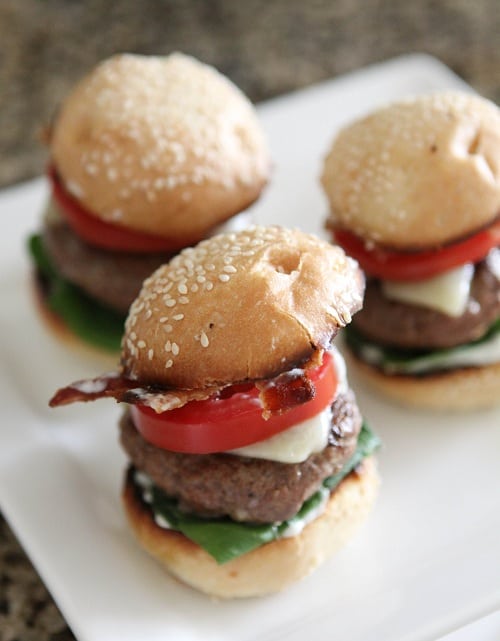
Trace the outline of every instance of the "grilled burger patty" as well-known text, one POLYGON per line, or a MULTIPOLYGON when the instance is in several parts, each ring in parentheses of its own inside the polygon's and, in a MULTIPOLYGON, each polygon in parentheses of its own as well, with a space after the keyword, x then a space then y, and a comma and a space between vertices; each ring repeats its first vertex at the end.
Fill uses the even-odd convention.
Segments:
POLYGON ((168 261, 171 255, 164 253, 140 254, 105 250, 89 245, 73 232, 69 225, 62 221, 46 221, 42 234, 43 243, 46 250, 57 269, 66 279, 77 285, 92 297, 119 312, 126 313, 139 292, 144 280, 162 264, 168 261))
POLYGON ((353 394, 351 390, 338 396, 332 406, 332 420, 328 446, 320 452, 312 455, 303 463, 289 464, 222 453, 203 455, 176 453, 156 447, 143 439, 134 426, 128 412, 120 419, 121 442, 133 465, 148 474, 157 486, 161 488, 169 495, 178 499, 180 509, 209 517, 228 515, 235 520, 259 523, 279 522, 290 518, 296 514, 305 500, 317 490, 325 478, 337 474, 354 452, 362 420, 353 394))
POLYGON ((500 315, 500 285, 496 276, 489 268, 486 261, 476 264, 468 305, 465 312, 460 317, 452 317, 434 310, 389 299, 384 294, 379 280, 368 280, 363 308, 353 319, 352 325, 367 338, 382 345, 413 349, 432 349, 447 348, 467 343, 480 338, 500 315))

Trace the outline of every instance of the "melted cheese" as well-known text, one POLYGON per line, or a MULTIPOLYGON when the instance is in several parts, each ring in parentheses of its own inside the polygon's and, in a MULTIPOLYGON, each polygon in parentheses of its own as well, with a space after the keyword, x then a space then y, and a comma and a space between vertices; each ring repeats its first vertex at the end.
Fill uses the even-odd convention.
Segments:
POLYGON ((271 460, 286 463, 299 463, 304 461, 313 453, 318 452, 325 448, 328 443, 328 437, 331 427, 331 411, 329 407, 319 414, 265 440, 227 452, 237 455, 271 460))
POLYGON ((436 310, 454 318, 460 316, 465 312, 470 294, 470 289, 475 267, 469 262, 462 266, 432 278, 416 282, 382 281, 382 289, 387 298, 436 310))

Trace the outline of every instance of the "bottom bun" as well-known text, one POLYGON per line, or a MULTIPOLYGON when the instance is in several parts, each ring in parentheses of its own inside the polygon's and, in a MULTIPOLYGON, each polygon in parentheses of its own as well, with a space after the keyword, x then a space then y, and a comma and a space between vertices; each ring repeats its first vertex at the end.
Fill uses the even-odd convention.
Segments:
POLYGON ((35 273, 32 279, 33 296, 35 300, 36 308, 44 326, 56 340, 77 353, 79 356, 88 357, 94 361, 96 360, 108 369, 115 368, 119 359, 119 351, 115 352, 105 350, 86 342, 71 331, 62 319, 54 312, 50 308, 47 303, 43 290, 35 273))
POLYGON ((297 536, 275 540, 220 566, 207 552, 178 532, 162 528, 156 524, 149 508, 142 501, 128 474, 123 493, 125 509, 129 522, 140 544, 172 574, 185 583, 212 596, 223 598, 255 597, 277 592, 310 573, 349 540, 356 530, 366 518, 376 497, 379 481, 374 458, 369 456, 349 476, 345 478, 332 494, 324 512, 312 522, 297 536))
POLYGON ((377 368, 368 364, 349 352, 345 354, 348 358, 351 372, 355 369, 363 380, 379 392, 403 405, 441 411, 465 411, 489 408, 500 403, 500 362, 480 367, 469 367, 428 374, 423 376, 401 375, 388 375, 377 368))

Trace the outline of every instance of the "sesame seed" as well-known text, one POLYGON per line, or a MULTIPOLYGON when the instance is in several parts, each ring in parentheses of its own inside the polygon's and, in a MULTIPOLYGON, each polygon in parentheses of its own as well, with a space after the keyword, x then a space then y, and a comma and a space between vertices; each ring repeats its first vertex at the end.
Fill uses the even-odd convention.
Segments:
POLYGON ((84 194, 83 190, 78 183, 75 182, 71 180, 66 181, 66 185, 68 189, 72 194, 78 198, 81 198, 84 194))
POLYGON ((232 265, 226 265, 223 267, 223 271, 227 273, 236 273, 237 271, 237 269, 232 265))
POLYGON ((164 323, 168 321, 168 317, 164 316, 162 316, 161 318, 160 316, 159 322, 163 324, 164 323))
POLYGON ((181 296, 180 298, 179 296, 178 302, 181 304, 188 304, 189 302, 189 298, 185 296, 181 296))
POLYGON ((173 331, 173 327, 171 324, 167 324, 163 326, 166 333, 169 333, 173 331))
POLYGON ((139 340, 137 344, 138 348, 142 348, 146 347, 146 345, 145 341, 141 339, 142 340, 139 340))
POLYGON ((227 274, 219 274, 219 276, 218 277, 221 282, 227 282, 230 280, 230 276, 227 274))
POLYGON ((167 360, 165 364, 165 368, 167 369, 171 367, 172 367, 173 363, 173 361, 174 360, 171 359, 167 360))
POLYGON ((98 168, 95 164, 89 163, 85 166, 85 168, 86 172, 91 175, 96 175, 98 172, 98 168))
POLYGON ((148 359, 151 361, 152 360, 154 355, 154 351, 153 349, 149 349, 148 354, 148 359))
POLYGON ((212 282, 209 281, 204 284, 204 289, 207 291, 211 291, 213 289, 214 285, 212 282))
POLYGON ((168 340, 165 344, 164 348, 166 352, 170 352, 172 348, 172 344, 170 340, 168 340))
POLYGON ((205 332, 203 331, 202 330, 200 337, 200 342, 203 348, 204 347, 205 348, 209 346, 209 340, 205 332))
POLYGON ((184 314, 180 313, 173 316, 173 320, 174 320, 178 321, 183 319, 184 318, 184 314))
POLYGON ((172 343, 172 350, 171 350, 173 355, 176 356, 178 355, 180 350, 176 342, 172 343))
POLYGON ((165 305, 168 307, 174 307, 176 304, 176 300, 172 298, 170 298, 165 301, 165 305))
POLYGON ((184 282, 178 285, 178 292, 182 294, 186 294, 188 293, 188 289, 184 282))

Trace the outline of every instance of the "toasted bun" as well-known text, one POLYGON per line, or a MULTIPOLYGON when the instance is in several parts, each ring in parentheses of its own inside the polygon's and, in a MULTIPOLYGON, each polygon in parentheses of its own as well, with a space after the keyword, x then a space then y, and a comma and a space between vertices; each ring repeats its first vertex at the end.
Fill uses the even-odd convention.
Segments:
POLYGON ((132 305, 126 322, 122 353, 124 373, 143 382, 190 389, 270 377, 303 363, 318 349, 328 347, 337 330, 349 322, 352 314, 361 307, 365 282, 356 262, 346 256, 342 249, 303 232, 276 227, 256 227, 240 232, 215 236, 183 251, 145 281, 141 293, 132 305))
POLYGON ((352 372, 356 370, 364 381, 374 389, 402 405, 440 411, 464 411, 491 408, 500 403, 500 363, 477 367, 461 368, 423 376, 399 375, 387 375, 377 368, 368 364, 350 353, 346 354, 352 372))
POLYGON ((299 535, 274 541, 220 566, 207 552, 178 532, 163 529, 154 522, 151 512, 138 496, 131 482, 126 483, 123 496, 126 513, 130 524, 140 544, 172 574, 185 583, 210 595, 223 598, 253 597, 277 592, 309 574, 348 541, 366 518, 375 500, 379 483, 375 460, 370 457, 345 479, 331 496, 324 513, 305 527, 299 535))
POLYGON ((258 197, 268 178, 270 163, 267 147, 252 105, 232 83, 214 69, 187 56, 178 53, 165 57, 151 57, 126 54, 114 56, 99 65, 79 83, 61 106, 51 130, 51 153, 53 162, 67 189, 87 208, 100 218, 133 229, 178 240, 199 240, 207 230, 245 208, 258 197))
POLYGON ((417 97, 392 104, 354 123, 340 132, 325 160, 321 181, 330 202, 331 210, 327 226, 347 229, 362 237, 396 249, 413 249, 435 247, 464 237, 488 225, 500 214, 500 111, 495 104, 474 95, 455 91, 417 97))

